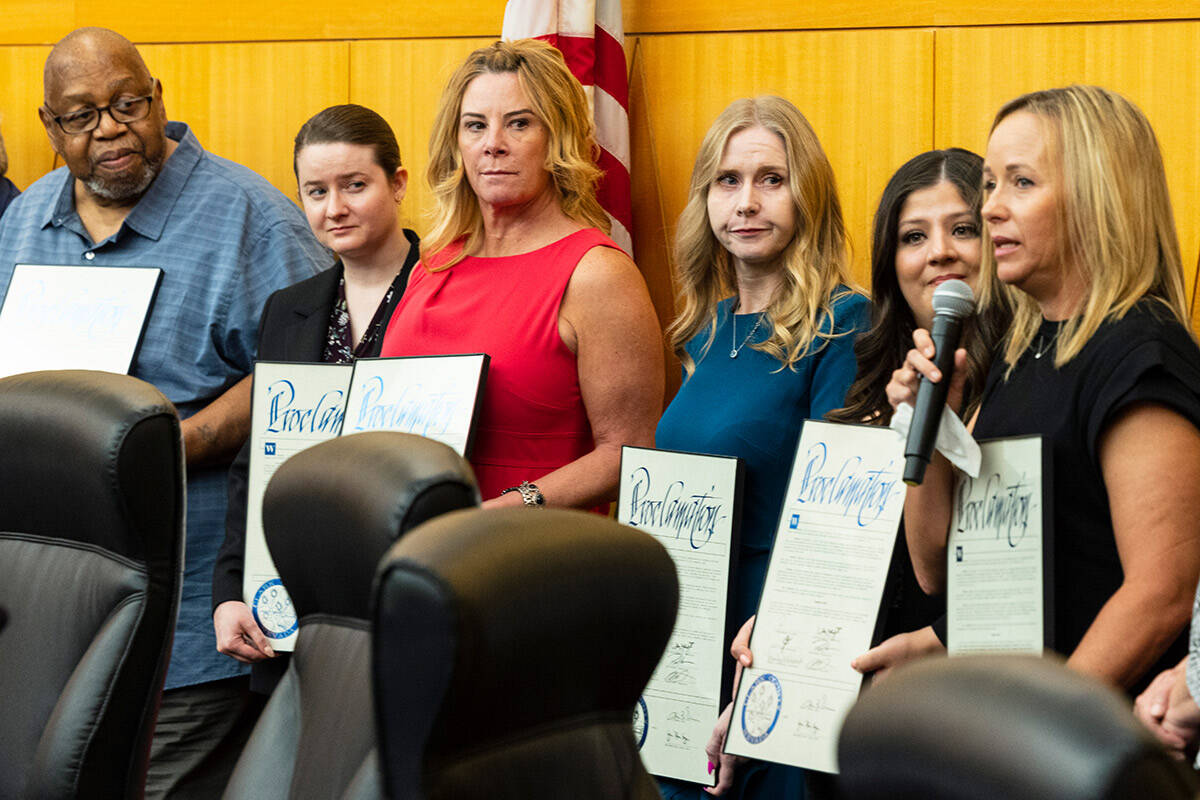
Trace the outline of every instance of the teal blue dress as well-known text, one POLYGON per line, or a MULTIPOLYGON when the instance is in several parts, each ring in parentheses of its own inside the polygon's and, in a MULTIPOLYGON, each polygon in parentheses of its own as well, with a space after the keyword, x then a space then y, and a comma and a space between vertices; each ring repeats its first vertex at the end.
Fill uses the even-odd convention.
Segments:
MULTIPOLYGON (((869 329, 869 301, 840 287, 835 294, 831 316, 819 320, 819 331, 835 333, 835 339, 816 339, 809 352, 790 369, 781 367, 779 360, 750 347, 771 335, 765 318, 733 359, 729 352, 745 340, 758 320, 759 314, 730 314, 731 299, 719 303, 716 332, 706 354, 707 328, 685 346, 696 365, 664 413, 656 431, 656 448, 741 457, 746 465, 739 547, 732 608, 734 631, 756 610, 799 436, 805 419, 821 419, 826 412, 843 407, 845 395, 857 371, 853 348, 856 335, 869 329)), ((754 762, 740 771, 730 798, 803 798, 803 770, 754 762)), ((704 797, 698 786, 661 780, 660 784, 665 798, 704 797)))

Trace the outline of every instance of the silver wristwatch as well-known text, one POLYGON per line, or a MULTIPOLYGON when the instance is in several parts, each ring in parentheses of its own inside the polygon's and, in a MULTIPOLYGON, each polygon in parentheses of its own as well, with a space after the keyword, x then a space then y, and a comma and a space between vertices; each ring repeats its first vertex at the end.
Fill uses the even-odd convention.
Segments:
POLYGON ((504 489, 500 494, 502 496, 510 492, 519 492, 526 506, 537 507, 543 507, 545 503, 545 499, 543 495, 536 485, 528 481, 524 481, 518 486, 504 489))

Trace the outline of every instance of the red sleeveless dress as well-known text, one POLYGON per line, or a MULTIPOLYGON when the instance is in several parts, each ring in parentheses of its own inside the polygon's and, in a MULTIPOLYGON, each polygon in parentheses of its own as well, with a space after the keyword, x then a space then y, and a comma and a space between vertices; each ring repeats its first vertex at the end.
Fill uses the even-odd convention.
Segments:
POLYGON ((430 256, 423 256, 388 326, 382 346, 381 356, 418 356, 484 352, 491 357, 471 461, 483 499, 495 498, 502 490, 542 476, 590 452, 595 446, 581 395, 575 356, 562 341, 558 329, 559 308, 570 278, 583 255, 596 246, 618 247, 606 235, 590 227, 529 253, 503 257, 467 257, 444 272, 428 271, 449 260, 460 246, 456 244, 430 256))

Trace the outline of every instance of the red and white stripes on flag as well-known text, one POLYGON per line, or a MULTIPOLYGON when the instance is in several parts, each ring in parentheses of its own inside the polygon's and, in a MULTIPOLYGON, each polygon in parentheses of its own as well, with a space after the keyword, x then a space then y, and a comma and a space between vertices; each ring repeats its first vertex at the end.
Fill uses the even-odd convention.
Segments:
POLYGON ((632 223, 628 118, 628 87, 620 0, 509 0, 506 6, 502 34, 503 39, 537 38, 547 41, 561 51, 569 68, 585 89, 592 107, 600 153, 597 162, 604 173, 598 188, 598 199, 612 221, 611 238, 632 256, 632 223))

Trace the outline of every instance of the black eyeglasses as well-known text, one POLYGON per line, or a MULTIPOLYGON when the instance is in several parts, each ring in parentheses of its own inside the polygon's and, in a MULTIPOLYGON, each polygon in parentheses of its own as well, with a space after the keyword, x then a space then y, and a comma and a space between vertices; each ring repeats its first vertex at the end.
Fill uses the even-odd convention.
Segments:
POLYGON ((147 117, 151 106, 153 95, 137 97, 121 97, 104 107, 87 107, 62 115, 52 117, 64 132, 71 135, 84 133, 94 130, 99 124, 102 113, 107 112, 115 122, 124 123, 136 122, 147 117))

